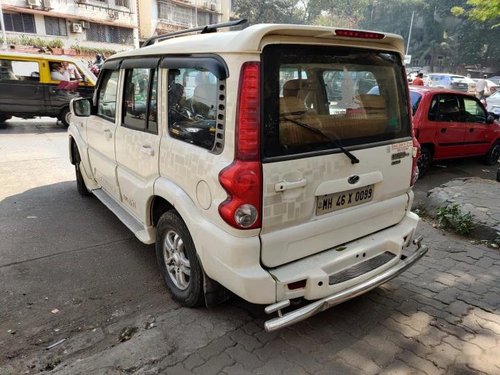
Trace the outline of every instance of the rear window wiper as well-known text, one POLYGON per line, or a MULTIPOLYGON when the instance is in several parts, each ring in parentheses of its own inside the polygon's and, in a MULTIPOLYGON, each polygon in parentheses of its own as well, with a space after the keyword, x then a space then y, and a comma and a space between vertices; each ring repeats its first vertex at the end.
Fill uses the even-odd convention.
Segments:
MULTIPOLYGON (((332 144, 339 149, 350 159, 352 164, 356 164, 361 161, 354 155, 342 146, 338 139, 333 138, 326 134, 324 132, 305 123, 282 115, 281 118, 285 120, 295 124, 301 127, 317 134, 325 138, 332 144)), ((289 113, 287 114, 298 115, 303 114, 306 112, 304 111, 289 113)))

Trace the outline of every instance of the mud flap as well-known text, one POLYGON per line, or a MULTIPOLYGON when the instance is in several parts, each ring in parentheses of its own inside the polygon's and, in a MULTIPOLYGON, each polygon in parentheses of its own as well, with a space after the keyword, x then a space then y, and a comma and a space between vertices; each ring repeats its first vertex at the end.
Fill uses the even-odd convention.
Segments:
POLYGON ((205 303, 208 308, 214 307, 227 301, 231 297, 232 293, 214 280, 210 279, 203 271, 203 282, 205 303))

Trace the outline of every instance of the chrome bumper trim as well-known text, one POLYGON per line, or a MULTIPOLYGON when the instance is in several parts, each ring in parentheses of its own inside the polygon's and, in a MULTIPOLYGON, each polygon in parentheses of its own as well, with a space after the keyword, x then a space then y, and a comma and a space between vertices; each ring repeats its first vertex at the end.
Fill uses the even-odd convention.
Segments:
POLYGON ((416 252, 406 258, 402 257, 400 262, 396 265, 373 278, 345 290, 316 301, 295 310, 282 314, 280 309, 272 308, 278 304, 282 304, 287 301, 281 301, 276 304, 271 305, 266 308, 266 311, 277 311, 279 316, 264 322, 265 330, 269 332, 274 331, 299 322, 308 318, 316 314, 371 290, 399 275, 415 263, 428 251, 428 247, 421 244, 421 237, 413 241, 417 246, 416 252))

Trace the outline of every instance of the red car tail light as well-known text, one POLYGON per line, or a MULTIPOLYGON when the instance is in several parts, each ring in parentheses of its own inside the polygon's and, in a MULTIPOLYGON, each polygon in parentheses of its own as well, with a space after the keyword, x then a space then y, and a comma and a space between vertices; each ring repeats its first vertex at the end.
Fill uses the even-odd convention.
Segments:
POLYGON ((253 229, 261 227, 262 183, 262 168, 260 160, 260 66, 258 62, 247 62, 242 66, 240 78, 236 122, 235 159, 232 164, 222 170, 219 175, 219 180, 229 197, 219 205, 219 213, 225 222, 238 229, 253 229))
POLYGON ((385 35, 381 33, 370 32, 364 31, 351 30, 343 29, 338 29, 334 31, 337 36, 338 36, 354 38, 369 39, 382 39, 386 36, 385 35))

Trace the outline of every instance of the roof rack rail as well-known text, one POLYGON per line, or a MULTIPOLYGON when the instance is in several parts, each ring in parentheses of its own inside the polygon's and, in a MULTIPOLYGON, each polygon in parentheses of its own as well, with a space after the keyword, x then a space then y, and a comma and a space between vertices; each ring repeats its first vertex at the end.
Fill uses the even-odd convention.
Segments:
POLYGON ((172 38, 186 34, 200 32, 200 34, 215 32, 220 28, 232 27, 247 23, 247 19, 241 19, 222 23, 209 25, 188 29, 171 33, 161 35, 153 36, 148 39, 142 44, 141 48, 154 44, 156 42, 172 38))

